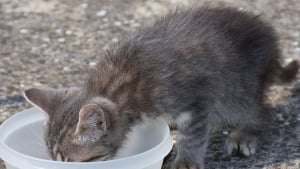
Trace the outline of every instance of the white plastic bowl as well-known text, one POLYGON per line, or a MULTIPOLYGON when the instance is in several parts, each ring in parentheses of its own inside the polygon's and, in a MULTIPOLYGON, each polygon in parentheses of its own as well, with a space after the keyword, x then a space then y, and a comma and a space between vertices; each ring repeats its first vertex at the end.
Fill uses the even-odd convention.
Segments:
POLYGON ((32 108, 18 113, 7 120, 0 126, 0 156, 5 162, 7 169, 160 169, 164 158, 170 151, 172 147, 172 140, 168 125, 162 120, 155 120, 139 129, 137 137, 133 138, 133 140, 128 140, 135 146, 128 149, 128 151, 124 151, 126 156, 116 159, 108 161, 86 162, 64 162, 52 161, 48 155, 44 140, 44 126, 46 118, 44 116, 38 109, 32 108))

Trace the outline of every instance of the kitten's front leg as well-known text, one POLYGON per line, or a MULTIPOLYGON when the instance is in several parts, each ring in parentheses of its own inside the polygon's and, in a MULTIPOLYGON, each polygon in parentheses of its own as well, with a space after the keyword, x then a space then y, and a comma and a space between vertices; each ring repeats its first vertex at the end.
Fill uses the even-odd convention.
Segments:
POLYGON ((204 161, 203 161, 206 150, 208 138, 208 124, 207 116, 206 112, 201 112, 197 114, 190 112, 182 113, 177 119, 178 131, 176 147, 177 151, 177 155, 175 161, 173 162, 172 169, 204 169, 204 161))

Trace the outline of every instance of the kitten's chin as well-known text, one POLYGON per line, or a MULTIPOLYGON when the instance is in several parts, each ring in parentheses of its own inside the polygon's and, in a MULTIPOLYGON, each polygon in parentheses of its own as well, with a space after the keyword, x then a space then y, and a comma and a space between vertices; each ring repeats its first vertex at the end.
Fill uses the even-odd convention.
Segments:
POLYGON ((96 158, 89 161, 87 162, 96 162, 105 161, 112 160, 110 159, 103 159, 100 157, 98 158, 96 158))
POLYGON ((92 158, 89 160, 83 162, 95 162, 104 161, 108 161, 114 159, 114 158, 108 156, 104 156, 102 157, 98 157, 92 158))

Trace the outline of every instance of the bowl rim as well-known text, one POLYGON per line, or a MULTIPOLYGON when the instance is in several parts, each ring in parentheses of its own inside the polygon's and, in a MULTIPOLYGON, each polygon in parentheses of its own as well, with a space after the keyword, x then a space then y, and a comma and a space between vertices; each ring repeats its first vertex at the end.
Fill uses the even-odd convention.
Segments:
MULTIPOLYGON (((37 108, 31 108, 17 113, 10 117, 1 124, 0 129, 0 156, 5 162, 16 167, 23 168, 26 166, 30 166, 33 169, 34 166, 43 166, 47 165, 47 167, 57 167, 62 166, 67 169, 81 165, 79 168, 82 168, 84 164, 87 168, 96 165, 106 165, 102 167, 108 168, 106 167, 112 167, 117 164, 120 165, 129 165, 126 161, 130 160, 135 162, 134 164, 135 168, 142 168, 148 166, 157 162, 158 161, 163 160, 166 155, 171 151, 173 144, 172 137, 170 134, 170 130, 167 123, 161 119, 156 119, 162 122, 164 127, 163 129, 166 134, 160 143, 149 149, 141 153, 136 154, 128 157, 110 160, 108 161, 82 162, 67 162, 53 161, 30 156, 19 152, 8 146, 5 142, 5 137, 1 135, 1 133, 5 132, 3 128, 11 123, 16 119, 21 117, 25 115, 29 118, 30 112, 32 116, 39 116, 36 114, 41 114, 37 108), (148 156, 151 160, 145 160, 148 156), (146 158, 140 158, 141 156, 146 158), (30 160, 30 163, 27 161, 30 160)), ((46 115, 33 120, 35 122, 46 119, 46 115)))

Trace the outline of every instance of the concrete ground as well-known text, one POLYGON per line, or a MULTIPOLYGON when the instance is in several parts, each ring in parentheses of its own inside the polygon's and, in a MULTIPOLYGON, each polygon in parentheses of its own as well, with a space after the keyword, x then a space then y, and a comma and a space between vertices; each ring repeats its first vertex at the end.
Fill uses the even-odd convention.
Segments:
MULTIPOLYGON (((274 25, 280 37, 280 43, 285 63, 293 59, 300 59, 300 0, 294 0, 210 0, 124 0, 120 1, 92 0, 0 0, 0 123, 15 113, 31 106, 21 97, 21 89, 31 87, 64 87, 80 85, 86 74, 86 70, 93 67, 101 55, 109 45, 120 40, 125 33, 153 23, 155 19, 165 14, 169 10, 179 6, 210 5, 217 6, 232 6, 259 14, 274 25)), ((264 133, 266 138, 255 156, 249 158, 229 157, 223 152, 223 144, 226 137, 223 133, 227 129, 222 129, 212 132, 212 137, 206 157, 206 168, 213 169, 300 169, 300 83, 299 79, 292 84, 281 86, 273 86, 268 95, 270 103, 274 106, 273 110, 273 117, 274 123, 269 132, 264 133)), ((174 157, 174 153, 166 160, 164 168, 168 168, 170 159, 174 157)), ((0 162, 0 169, 5 169, 3 162, 0 162)))

